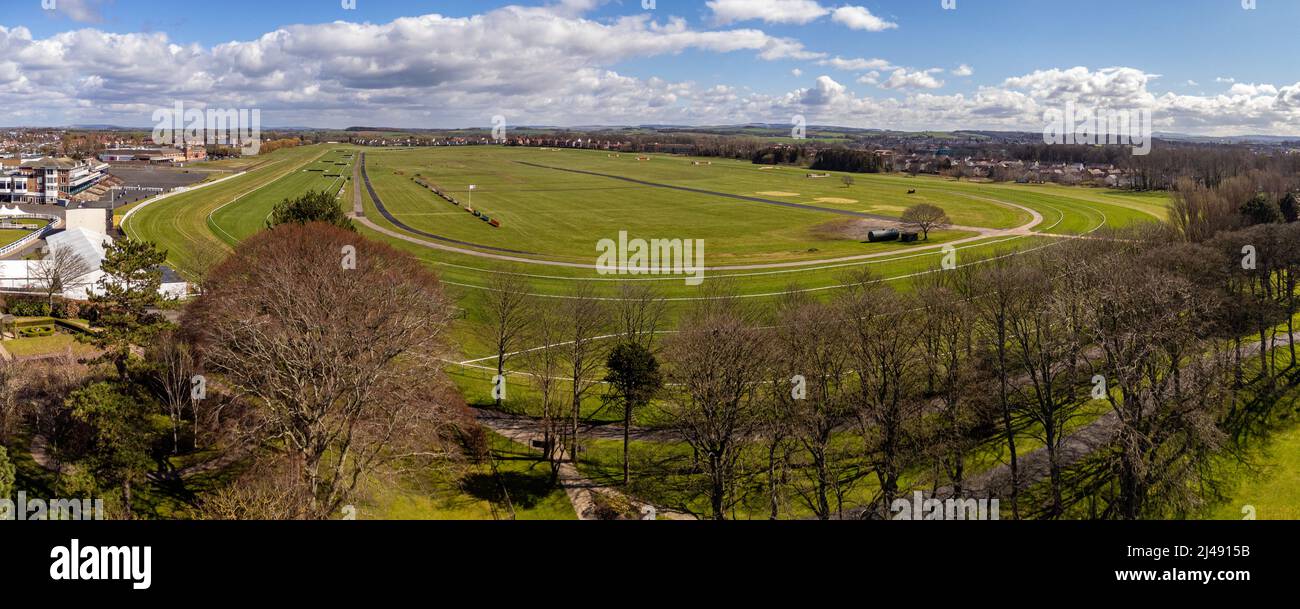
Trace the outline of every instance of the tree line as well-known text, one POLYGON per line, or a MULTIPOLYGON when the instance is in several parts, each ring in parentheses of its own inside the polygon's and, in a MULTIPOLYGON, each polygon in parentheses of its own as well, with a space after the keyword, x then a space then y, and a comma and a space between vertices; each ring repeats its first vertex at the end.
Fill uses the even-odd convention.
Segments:
POLYGON ((518 276, 500 272, 487 299, 494 304, 516 295, 508 307, 491 304, 487 327, 498 340, 498 373, 515 357, 533 390, 552 470, 580 453, 583 399, 594 395, 621 405, 624 428, 652 402, 664 431, 694 456, 629 487, 642 492, 668 472, 690 481, 675 507, 718 519, 761 510, 774 518, 805 512, 820 518, 851 517, 890 518, 893 502, 917 489, 939 496, 999 496, 1015 518, 1184 518, 1223 497, 1215 466, 1232 457, 1244 437, 1280 414, 1275 398, 1296 381, 1294 350, 1295 280, 1300 262, 1300 224, 1268 223, 1218 233, 1199 243, 1168 226, 1154 224, 1064 241, 1018 256, 1004 255, 922 275, 902 291, 865 272, 851 273, 835 297, 820 300, 794 287, 769 307, 741 297, 724 281, 710 281, 707 296, 681 311, 674 331, 663 333, 666 303, 646 282, 626 284, 612 301, 599 299, 585 286, 561 300, 518 296, 532 291, 518 276), (996 483, 971 465, 990 451, 1002 456, 996 483), (1067 443, 1078 432, 1098 437, 1096 449, 1080 454, 1067 443), (1023 468, 1028 444, 1041 467, 1023 468), (504 316, 504 308, 532 313, 504 316))

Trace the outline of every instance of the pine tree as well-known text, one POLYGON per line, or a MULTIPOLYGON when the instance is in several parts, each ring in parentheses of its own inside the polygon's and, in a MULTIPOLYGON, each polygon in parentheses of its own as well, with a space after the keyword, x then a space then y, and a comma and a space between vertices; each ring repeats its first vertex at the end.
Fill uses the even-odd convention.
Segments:
POLYGON ((80 338, 105 351, 100 361, 113 363, 122 381, 127 379, 132 345, 147 345, 153 337, 169 324, 158 314, 149 311, 160 303, 159 289, 162 281, 162 265, 166 259, 166 252, 158 250, 152 242, 124 239, 108 246, 101 267, 105 274, 90 297, 90 302, 98 308, 99 314, 95 322, 95 331, 80 338))

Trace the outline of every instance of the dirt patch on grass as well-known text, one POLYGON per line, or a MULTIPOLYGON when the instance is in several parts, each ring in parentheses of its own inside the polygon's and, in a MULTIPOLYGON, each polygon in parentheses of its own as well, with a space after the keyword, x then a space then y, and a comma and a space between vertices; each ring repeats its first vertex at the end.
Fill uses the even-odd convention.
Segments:
POLYGON ((906 208, 898 206, 879 205, 877 206, 872 206, 870 209, 877 212, 901 212, 906 211, 906 208))
POLYGON ((857 199, 852 199, 829 197, 825 197, 821 198, 816 198, 815 201, 823 203, 836 204, 854 204, 859 202, 857 199))
POLYGON ((801 196, 801 193, 794 192, 778 191, 765 191, 756 193, 756 194, 760 196, 775 197, 796 197, 801 196))
POLYGON ((867 233, 872 230, 900 228, 902 224, 894 222, 856 218, 845 218, 831 221, 811 227, 809 231, 813 238, 821 240, 842 240, 863 241, 867 240, 867 233))

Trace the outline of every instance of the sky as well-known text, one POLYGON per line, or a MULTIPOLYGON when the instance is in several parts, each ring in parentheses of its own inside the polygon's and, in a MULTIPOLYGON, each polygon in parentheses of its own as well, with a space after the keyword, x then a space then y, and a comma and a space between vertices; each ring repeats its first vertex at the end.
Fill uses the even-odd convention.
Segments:
POLYGON ((592 125, 791 123, 802 116, 809 124, 899 130, 996 129, 1042 131, 1047 112, 1070 104, 1100 110, 1150 110, 1155 131, 1207 135, 1300 135, 1300 65, 1295 62, 1300 1, 1288 0, 615 0, 231 0, 204 2, 149 0, 3 0, 0 15, 0 126, 153 125, 154 111, 181 102, 187 107, 260 110, 263 127, 315 127, 490 128, 498 115, 509 125, 587 126, 592 125))

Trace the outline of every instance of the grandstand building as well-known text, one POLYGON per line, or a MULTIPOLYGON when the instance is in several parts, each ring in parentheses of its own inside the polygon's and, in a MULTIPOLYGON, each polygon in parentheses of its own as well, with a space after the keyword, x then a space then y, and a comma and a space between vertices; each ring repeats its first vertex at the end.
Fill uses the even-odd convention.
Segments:
POLYGON ((160 164, 179 164, 206 160, 207 152, 205 147, 188 145, 180 148, 165 147, 159 148, 115 149, 105 150, 98 155, 99 160, 111 163, 117 163, 134 162, 160 164))
POLYGON ((65 204, 72 198, 92 190, 108 177, 108 164, 96 160, 76 161, 69 159, 40 158, 31 160, 0 159, 0 203, 65 204))

